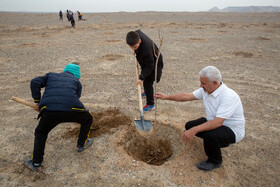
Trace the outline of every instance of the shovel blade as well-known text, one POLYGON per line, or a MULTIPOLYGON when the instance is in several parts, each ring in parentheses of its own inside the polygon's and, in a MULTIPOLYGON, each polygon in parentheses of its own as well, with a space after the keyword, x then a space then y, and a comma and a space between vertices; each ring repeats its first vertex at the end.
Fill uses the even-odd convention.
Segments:
POLYGON ((148 132, 152 130, 153 129, 152 122, 149 120, 134 120, 134 123, 137 129, 139 129, 139 130, 148 132))

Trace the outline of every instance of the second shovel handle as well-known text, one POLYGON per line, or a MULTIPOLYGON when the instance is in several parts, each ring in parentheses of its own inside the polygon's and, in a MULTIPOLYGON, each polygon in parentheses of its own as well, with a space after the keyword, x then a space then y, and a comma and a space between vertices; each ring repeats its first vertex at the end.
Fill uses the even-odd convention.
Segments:
POLYGON ((12 100, 22 104, 30 107, 34 109, 38 109, 38 106, 34 103, 29 102, 19 98, 15 97, 13 97, 12 100))

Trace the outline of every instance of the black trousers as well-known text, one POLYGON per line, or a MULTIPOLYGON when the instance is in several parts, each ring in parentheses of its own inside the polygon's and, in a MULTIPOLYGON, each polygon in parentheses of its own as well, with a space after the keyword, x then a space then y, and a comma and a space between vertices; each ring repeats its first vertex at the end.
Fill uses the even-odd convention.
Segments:
MULTIPOLYGON (((204 150, 206 154, 208 157, 208 161, 212 162, 213 163, 222 163, 222 159, 221 148, 227 147, 228 146, 233 143, 235 143, 235 135, 234 133, 229 127, 225 126, 221 126, 217 128, 216 129, 202 132, 196 134, 196 136, 202 138, 203 140, 204 146, 204 150)), ((206 118, 203 117, 196 120, 191 121, 187 122, 185 126, 186 130, 190 129, 193 127, 201 124, 207 122, 206 118)))
POLYGON ((73 20, 71 20, 71 24, 74 29, 75 26, 75 21, 73 20))
POLYGON ((81 124, 80 129, 80 131, 78 139, 77 144, 81 146, 84 146, 88 138, 91 126, 93 122, 93 118, 91 114, 87 111, 72 112, 50 111, 43 111, 39 123, 35 130, 34 150, 33 153, 33 163, 42 163, 43 161, 45 146, 48 135, 49 132, 59 124, 65 122, 75 122, 81 124))
POLYGON ((153 87, 154 81, 154 77, 150 76, 149 76, 143 81, 143 85, 146 96, 146 99, 147 105, 154 105, 154 92, 153 87))

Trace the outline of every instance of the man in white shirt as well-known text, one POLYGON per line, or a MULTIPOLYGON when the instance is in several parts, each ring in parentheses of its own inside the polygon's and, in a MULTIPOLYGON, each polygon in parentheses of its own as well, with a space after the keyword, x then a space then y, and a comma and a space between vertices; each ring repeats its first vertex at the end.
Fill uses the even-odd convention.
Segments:
POLYGON ((183 93, 168 95, 161 93, 156 93, 154 98, 165 100, 171 100, 180 102, 196 100, 203 100, 206 113, 206 118, 203 117, 192 121, 187 122, 185 126, 186 130, 181 137, 186 143, 192 140, 195 135, 203 139, 205 152, 208 157, 206 161, 201 162, 196 165, 199 169, 208 171, 220 167, 222 163, 222 159, 221 148, 226 147, 233 143, 237 143, 243 139, 245 134, 245 121, 242 104, 240 98, 236 92, 226 86, 222 81, 222 77, 220 72, 215 66, 207 66, 200 71, 200 88, 191 93, 183 93))

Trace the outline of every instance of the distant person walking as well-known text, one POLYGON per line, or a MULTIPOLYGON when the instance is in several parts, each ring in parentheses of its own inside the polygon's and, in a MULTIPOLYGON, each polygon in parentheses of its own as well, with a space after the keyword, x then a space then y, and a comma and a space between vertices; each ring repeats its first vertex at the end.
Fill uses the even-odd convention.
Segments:
POLYGON ((83 20, 82 18, 83 14, 78 11, 77 10, 78 16, 78 21, 83 20))
POLYGON ((63 14, 61 10, 60 9, 59 16, 59 20, 62 20, 63 22, 63 14))
POLYGON ((70 19, 72 27, 75 28, 75 24, 74 15, 73 13, 71 14, 70 15, 70 19))
POLYGON ((70 14, 68 9, 66 12, 66 16, 68 20, 69 22, 70 20, 70 14))

